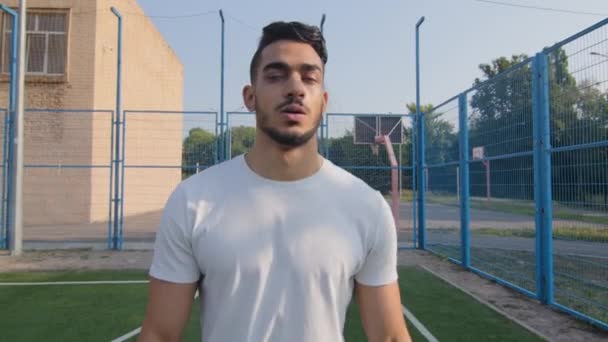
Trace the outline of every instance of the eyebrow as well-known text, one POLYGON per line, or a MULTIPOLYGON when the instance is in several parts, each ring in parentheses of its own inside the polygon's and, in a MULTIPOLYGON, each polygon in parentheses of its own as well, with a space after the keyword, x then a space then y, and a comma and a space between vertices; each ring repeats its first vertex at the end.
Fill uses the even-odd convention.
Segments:
MULTIPOLYGON (((281 62, 273 62, 268 64, 263 68, 263 72, 265 72, 269 70, 274 70, 287 71, 291 69, 291 68, 287 63, 281 62)), ((300 65, 297 68, 304 72, 310 72, 317 71, 322 72, 322 71, 321 67, 315 64, 312 64, 304 63, 300 65)))

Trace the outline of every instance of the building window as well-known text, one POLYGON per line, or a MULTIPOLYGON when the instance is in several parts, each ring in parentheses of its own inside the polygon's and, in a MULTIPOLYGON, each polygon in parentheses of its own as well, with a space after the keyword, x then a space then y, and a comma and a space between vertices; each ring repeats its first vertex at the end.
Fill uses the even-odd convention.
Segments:
MULTIPOLYGON (((65 74, 67 55, 67 39, 68 17, 67 12, 44 12, 30 12, 27 14, 26 59, 26 73, 30 75, 48 75, 53 76, 65 74)), ((12 25, 12 17, 5 14, 3 18, 2 51, 2 73, 10 73, 10 60, 12 25)))

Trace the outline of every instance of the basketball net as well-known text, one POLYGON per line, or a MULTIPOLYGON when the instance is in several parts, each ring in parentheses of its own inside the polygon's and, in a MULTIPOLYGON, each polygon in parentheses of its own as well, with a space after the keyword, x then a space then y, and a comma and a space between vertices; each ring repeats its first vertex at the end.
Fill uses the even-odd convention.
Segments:
POLYGON ((381 145, 377 144, 371 144, 370 146, 373 154, 376 156, 380 155, 379 154, 379 146, 381 145))

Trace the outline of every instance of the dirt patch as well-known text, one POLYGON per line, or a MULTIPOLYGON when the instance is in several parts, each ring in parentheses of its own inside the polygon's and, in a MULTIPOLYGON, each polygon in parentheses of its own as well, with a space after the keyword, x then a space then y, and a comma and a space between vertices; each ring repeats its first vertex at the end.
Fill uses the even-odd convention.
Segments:
MULTIPOLYGON (((519 293, 471 273, 450 262, 426 252, 413 250, 400 251, 399 258, 400 265, 413 265, 422 267, 470 294, 483 303, 493 308, 547 339, 553 341, 608 341, 608 333, 584 323, 568 315, 543 305, 519 293)), ((0 272, 35 271, 68 270, 118 270, 135 269, 148 270, 152 259, 152 250, 122 251, 72 250, 54 250, 52 251, 29 251, 18 257, 11 256, 6 253, 0 255, 0 272)))
POLYGON ((117 270, 136 269, 147 270, 151 264, 152 256, 152 250, 140 251, 108 251, 86 250, 55 250, 51 251, 28 251, 17 257, 11 256, 5 253, 0 255, 0 272, 37 271, 70 270, 117 270))
POLYGON ((463 290, 485 304, 544 338, 551 341, 608 341, 608 333, 585 323, 566 314, 546 306, 515 291, 464 270, 460 266, 426 252, 414 250, 400 251, 399 258, 400 265, 414 265, 422 267, 439 277, 463 290))

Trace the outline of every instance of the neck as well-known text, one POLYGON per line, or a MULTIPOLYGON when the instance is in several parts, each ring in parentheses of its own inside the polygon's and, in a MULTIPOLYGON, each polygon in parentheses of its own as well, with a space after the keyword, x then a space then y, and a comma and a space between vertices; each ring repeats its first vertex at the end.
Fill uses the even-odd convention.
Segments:
POLYGON ((303 145, 293 148, 280 145, 270 138, 264 133, 258 130, 254 144, 251 150, 245 156, 246 161, 251 169, 256 173, 262 177, 278 181, 293 181, 309 177, 315 174, 321 167, 323 160, 318 153, 318 149, 316 137, 311 138, 308 142, 303 145))

